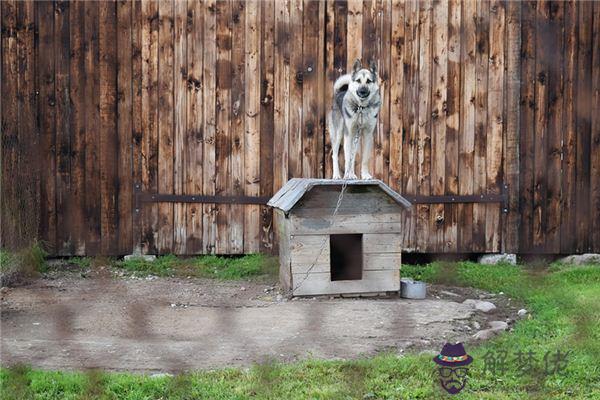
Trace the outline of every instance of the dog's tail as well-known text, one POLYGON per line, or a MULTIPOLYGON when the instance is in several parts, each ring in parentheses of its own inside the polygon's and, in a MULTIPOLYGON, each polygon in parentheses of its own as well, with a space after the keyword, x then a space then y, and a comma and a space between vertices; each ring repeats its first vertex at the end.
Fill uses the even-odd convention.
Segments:
POLYGON ((352 79, 350 74, 346 74, 341 76, 335 81, 334 86, 334 96, 339 93, 345 91, 347 91, 352 79))

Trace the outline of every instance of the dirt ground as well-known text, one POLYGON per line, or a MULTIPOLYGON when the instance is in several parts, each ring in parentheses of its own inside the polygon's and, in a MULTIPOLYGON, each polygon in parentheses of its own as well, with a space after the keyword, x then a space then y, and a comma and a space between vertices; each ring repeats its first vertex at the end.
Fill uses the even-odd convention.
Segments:
POLYGON ((341 298, 287 299, 278 294, 277 286, 248 282, 221 282, 213 280, 172 278, 120 278, 99 276, 83 278, 74 273, 62 276, 41 279, 22 287, 1 289, 1 362, 3 366, 21 363, 44 369, 84 369, 91 368, 136 372, 173 372, 192 369, 209 369, 230 366, 249 366, 254 363, 274 360, 287 362, 309 357, 333 359, 349 359, 385 351, 400 354, 407 351, 439 350, 446 341, 472 342, 472 335, 479 326, 485 327, 488 320, 510 320, 516 313, 507 298, 470 289, 430 286, 427 300, 341 298), (484 314, 461 302, 467 298, 487 298, 499 307, 490 314, 484 314))

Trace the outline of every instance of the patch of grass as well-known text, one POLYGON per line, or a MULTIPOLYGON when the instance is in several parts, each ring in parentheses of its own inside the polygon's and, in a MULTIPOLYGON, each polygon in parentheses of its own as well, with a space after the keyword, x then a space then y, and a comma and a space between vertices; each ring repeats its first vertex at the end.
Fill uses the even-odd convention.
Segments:
POLYGON ((28 279, 36 277, 41 273, 46 272, 48 268, 46 261, 47 254, 41 242, 35 241, 28 247, 13 253, 3 249, 0 252, 0 282, 2 286, 9 286, 28 279))
POLYGON ((260 254, 252 254, 239 257, 227 257, 210 255, 191 258, 179 258, 173 255, 158 256, 155 261, 147 261, 140 257, 128 260, 122 260, 115 263, 116 267, 139 276, 155 275, 160 276, 188 276, 210 278, 225 280, 240 280, 259 277, 273 278, 277 276, 277 269, 276 258, 260 254))
POLYGON ((72 257, 67 260, 68 264, 76 266, 81 269, 89 269, 92 265, 92 260, 94 260, 90 257, 72 257))
POLYGON ((180 260, 174 255, 166 255, 155 258, 157 259, 153 261, 148 261, 141 257, 139 258, 134 258, 127 260, 122 260, 115 263, 115 266, 124 270, 127 272, 142 276, 152 275, 159 276, 173 276, 176 266, 180 265, 180 260))
MULTIPOLYGON (((467 351, 475 358, 470 367, 468 387, 453 399, 591 399, 600 398, 600 318, 600 270, 597 266, 563 267, 554 271, 506 266, 490 266, 471 263, 434 263, 422 267, 404 266, 401 274, 432 282, 444 283, 451 282, 506 294, 526 303, 530 317, 517 322, 512 333, 506 333, 479 346, 468 346, 467 351), (557 350, 570 351, 564 370, 546 375, 545 355, 554 356, 557 350), (517 350, 533 352, 536 362, 533 371, 523 374, 514 361, 517 350), (491 356, 500 357, 504 351, 508 356, 505 369, 494 373, 486 370, 486 359, 491 356)), ((6 368, 0 370, 0 398, 20 398, 12 394, 27 393, 42 399, 70 399, 89 398, 90 393, 102 399, 372 399, 432 399, 449 398, 440 389, 431 355, 410 354, 399 356, 389 354, 360 360, 346 361, 311 360, 289 364, 268 362, 246 370, 234 369, 195 372, 174 377, 153 378, 143 375, 104 373, 92 376, 78 373, 6 368)), ((216 268, 217 272, 233 268, 223 261, 212 261, 210 257, 203 268, 216 268)))
POLYGON ((193 260, 193 264, 198 272, 199 276, 227 280, 237 280, 246 279, 259 276, 267 276, 274 277, 277 273, 277 266, 275 258, 259 254, 253 254, 240 257, 201 256, 193 260))

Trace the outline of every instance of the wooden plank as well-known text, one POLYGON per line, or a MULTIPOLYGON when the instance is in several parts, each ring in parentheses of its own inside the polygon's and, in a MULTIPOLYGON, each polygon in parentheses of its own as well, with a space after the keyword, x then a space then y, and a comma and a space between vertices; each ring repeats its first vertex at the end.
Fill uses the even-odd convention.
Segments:
POLYGON ((279 261, 280 265, 279 270, 279 281, 282 287, 285 291, 289 291, 292 287, 291 276, 291 266, 289 246, 290 237, 288 231, 288 221, 283 212, 279 210, 274 210, 274 219, 276 227, 276 231, 279 232, 279 236, 280 241, 279 246, 279 261))
MULTIPOLYGON (((431 195, 445 195, 446 163, 446 130, 448 65, 448 11, 448 4, 434 1, 432 15, 432 50, 431 107, 431 195)), ((431 242, 431 249, 436 252, 444 252, 445 210, 444 204, 430 205, 429 233, 431 242)))
MULTIPOLYGON (((50 252, 54 254, 56 243, 56 221, 55 198, 56 167, 55 160, 55 106, 54 81, 55 77, 54 48, 54 4, 49 2, 41 2, 37 4, 38 22, 38 58, 37 65, 39 92, 39 123, 40 145, 44 152, 42 156, 44 167, 40 172, 41 177, 40 202, 41 211, 40 218, 40 237, 49 244, 50 252)), ((9 133, 10 124, 5 123, 6 112, 7 108, 4 102, 11 97, 11 85, 17 81, 10 75, 13 71, 10 67, 8 55, 13 44, 12 30, 10 25, 11 19, 5 16, 7 4, 9 8, 12 3, 3 3, 2 20, 2 55, 2 91, 5 95, 1 98, 3 112, 2 125, 4 134, 9 133)), ((6 188, 11 187, 4 184, 3 198, 7 195, 6 188)), ((3 161, 7 160, 6 153, 3 152, 3 161)), ((8 170, 3 163, 3 172, 8 170)), ((7 221, 4 215, 2 221, 7 221)), ((9 177, 4 173, 2 177, 9 177)), ((83 237, 86 241, 85 231, 83 237)))
MULTIPOLYGON (((216 189, 215 181, 216 171, 216 63, 217 59, 216 36, 216 4, 214 0, 207 0, 204 7, 203 64, 204 89, 203 94, 203 111, 204 115, 203 128, 204 137, 202 181, 203 193, 207 195, 216 195, 216 189)), ((203 204, 203 226, 203 251, 208 254, 214 254, 216 250, 217 222, 216 224, 217 209, 214 204, 203 204)))
MULTIPOLYGON (((362 61, 363 37, 363 0, 348 0, 347 11, 347 38, 346 45, 347 49, 346 70, 347 73, 351 73, 354 62, 358 59, 362 61)), ((356 170, 356 166, 360 166, 362 158, 362 152, 360 151, 356 153, 355 166, 355 172, 356 170)), ((342 172, 342 176, 345 168, 345 158, 340 158, 340 168, 342 172)))
POLYGON ((132 74, 133 68, 132 37, 133 33, 132 12, 133 3, 129 1, 120 1, 117 5, 117 87, 117 118, 118 140, 118 219, 119 223, 117 244, 116 249, 118 254, 131 254, 133 249, 132 236, 133 179, 132 160, 132 147, 134 143, 132 136, 133 128, 133 107, 132 109, 134 83, 132 74))
POLYGON ((70 194, 71 202, 69 209, 69 219, 74 222, 71 228, 73 233, 71 254, 86 255, 84 228, 86 223, 84 215, 85 189, 85 96, 84 41, 84 21, 85 11, 83 2, 71 2, 69 16, 70 32, 70 79, 69 92, 71 105, 70 124, 72 150, 70 154, 71 176, 70 194))
POLYGON ((333 85, 337 76, 335 69, 335 65, 336 31, 336 2, 332 1, 327 1, 325 7, 325 27, 324 31, 325 51, 325 70, 324 91, 325 89, 323 104, 325 108, 325 113, 326 121, 323 141, 324 145, 323 156, 323 162, 324 178, 329 178, 333 176, 332 165, 333 167, 331 141, 328 119, 332 108, 333 90, 333 85))
POLYGON ((85 153, 85 211, 87 231, 86 236, 86 254, 97 254, 101 252, 101 193, 99 189, 101 176, 100 171, 101 154, 99 129, 100 123, 98 110, 100 106, 100 75, 98 70, 99 66, 99 2, 84 2, 85 13, 84 22, 85 29, 84 36, 85 66, 84 75, 87 77, 85 81, 85 153))
POLYGON ((519 226, 520 222, 519 191, 519 174, 520 170, 519 145, 520 133, 519 128, 520 120, 519 105, 520 97, 521 73, 520 69, 521 63, 521 2, 507 2, 506 21, 506 75, 505 79, 506 121, 506 128, 504 142, 504 160, 505 182, 508 186, 509 200, 508 213, 504 214, 502 236, 502 253, 517 253, 519 245, 519 226))
MULTIPOLYGON (((487 97, 488 85, 489 39, 489 2, 477 2, 476 30, 476 51, 475 55, 476 63, 475 69, 476 79, 475 108, 475 121, 473 190, 475 194, 486 193, 486 162, 488 111, 488 101, 487 97)), ((485 245, 486 205, 482 204, 473 204, 473 243, 472 252, 482 252, 486 251, 485 245)))
POLYGON ((362 58, 362 54, 363 42, 362 38, 363 30, 363 0, 348 0, 347 5, 347 29, 346 38, 347 36, 346 47, 347 54, 346 63, 346 71, 351 73, 354 60, 362 58))
POLYGON ((18 117, 18 68, 17 45, 17 4, 13 1, 2 3, 1 15, 2 33, 1 41, 2 47, 2 78, 0 82, 2 93, 1 103, 2 151, 2 203, 2 222, 3 228, 1 234, 3 248, 16 249, 20 245, 17 234, 19 227, 19 222, 15 215, 17 192, 13 173, 4 173, 4 171, 17 171, 18 151, 17 147, 19 122, 18 117))
MULTIPOLYGON (((461 21, 462 3, 457 0, 453 0, 448 3, 448 38, 447 61, 446 123, 445 166, 445 195, 459 194, 458 172, 459 152, 459 138, 463 133, 460 126, 461 86, 461 21)), ((446 204, 444 208, 444 244, 441 250, 445 252, 458 252, 458 205, 446 204)))
POLYGON ((16 200, 18 205, 15 209, 18 223, 18 238, 23 246, 27 246, 37 237, 40 205, 38 199, 39 175, 39 169, 44 167, 39 162, 38 150, 37 113, 36 79, 35 72, 35 18, 34 3, 29 1, 17 3, 18 14, 17 19, 17 50, 19 87, 17 99, 19 115, 17 149, 18 155, 17 168, 13 173, 20 172, 18 178, 13 183, 17 188, 16 200))
POLYGON ((576 213, 577 219, 575 231, 576 241, 575 253, 589 252, 591 248, 590 233, 591 224, 590 209, 591 132, 592 72, 592 32, 593 2, 579 2, 579 6, 577 64, 576 127, 577 143, 576 152, 577 156, 576 169, 577 173, 576 194, 576 213))
POLYGON ((274 133, 275 131, 273 146, 273 163, 274 177, 273 186, 275 190, 279 190, 288 180, 288 150, 289 128, 288 124, 290 112, 289 106, 290 92, 290 18, 289 1, 285 0, 283 1, 275 1, 275 43, 274 76, 274 133))
MULTIPOLYGON (((411 0, 405 3, 405 34, 404 63, 405 101, 406 107, 403 107, 403 130, 402 161, 403 189, 402 193, 411 194, 417 194, 417 159, 417 137, 418 95, 419 91, 418 80, 418 68, 419 62, 418 53, 418 28, 419 24, 418 1, 411 0)), ((408 250, 416 250, 416 212, 405 214, 404 247, 408 250)))
POLYGON ((391 30, 392 26, 391 17, 391 1, 383 0, 378 0, 377 5, 378 13, 377 34, 381 39, 377 41, 380 58, 378 69, 380 80, 382 100, 381 109, 378 125, 376 131, 375 141, 374 168, 370 170, 375 172, 375 177, 380 177, 384 182, 389 183, 390 147, 390 136, 391 98, 390 93, 391 81, 397 78, 391 74, 391 55, 390 48, 392 47, 391 36, 391 30))
MULTIPOLYGON (((215 195, 228 195, 228 184, 231 166, 230 161, 231 138, 230 131, 231 69, 232 71, 231 58, 232 39, 231 32, 231 2, 216 2, 217 13, 216 32, 217 43, 216 80, 216 127, 215 170, 216 174, 215 195)), ((230 215, 231 206, 222 204, 216 205, 217 217, 216 253, 227 255, 230 251, 229 233, 230 215)))
MULTIPOLYGON (((419 57, 418 80, 419 95, 418 99, 417 156, 417 194, 427 196, 431 194, 431 116, 432 112, 431 95, 432 84, 431 79, 432 37, 432 1, 419 1, 419 26, 418 33, 419 47, 418 51, 419 57)), ((433 250, 431 245, 429 224, 430 218, 430 205, 419 205, 415 208, 417 212, 416 229, 416 246, 418 250, 427 252, 433 250)))
POLYGON ((322 137, 319 121, 320 117, 319 112, 318 102, 323 100, 318 98, 318 83, 320 68, 317 63, 321 45, 318 40, 320 28, 319 24, 320 6, 319 2, 305 1, 303 6, 302 41, 302 70, 302 106, 301 140, 302 158, 302 177, 320 177, 319 172, 321 159, 319 159, 319 148, 323 145, 319 142, 322 137))
MULTIPOLYGON (((600 252, 600 116, 597 111, 592 114, 591 131, 591 142, 592 148, 590 149, 591 157, 591 171, 590 175, 591 181, 591 213, 592 217, 591 226, 591 235, 590 239, 592 252, 600 252)), ((594 3, 593 26, 593 33, 592 42, 597 46, 593 47, 592 62, 592 87, 593 89, 592 110, 600 110, 600 50, 597 45, 600 42, 600 4, 594 3)))
POLYGON ((117 97, 116 88, 117 76, 117 57, 115 44, 117 40, 116 17, 116 3, 111 1, 99 3, 99 52, 100 56, 98 68, 100 86, 99 91, 100 100, 99 109, 100 126, 99 130, 100 140, 100 169, 101 211, 101 247, 103 254, 116 254, 116 248, 118 237, 118 166, 117 162, 118 146, 118 139, 116 123, 117 97))
MULTIPOLYGON (((158 192, 168 194, 174 191, 174 106, 173 102, 174 86, 174 23, 173 2, 169 0, 164 0, 159 3, 159 32, 158 37, 159 41, 158 66, 158 127, 158 192)), ((157 249, 159 253, 173 252, 174 207, 172 203, 159 203, 157 249)))
MULTIPOLYGON (((131 26, 132 88, 132 151, 132 184, 141 184, 142 178, 143 135, 142 98, 143 67, 142 50, 142 34, 145 23, 143 19, 142 5, 142 1, 136 1, 132 3, 131 18, 131 26)), ((131 241, 132 249, 132 253, 141 253, 142 249, 141 222, 141 210, 136 210, 131 204, 132 214, 132 236, 131 241)))
POLYGON ((69 153, 71 153, 70 140, 70 126, 69 128, 71 106, 69 96, 70 31, 69 16, 70 4, 66 2, 55 2, 55 74, 56 122, 55 126, 56 134, 56 161, 57 169, 56 194, 57 226, 61 226, 57 231, 57 255, 69 255, 72 251, 71 233, 72 229, 72 221, 68 217, 70 198, 70 178, 71 170, 69 153))
MULTIPOLYGON (((205 47, 204 40, 204 3, 195 1, 187 3, 187 11, 188 15, 186 27, 187 45, 187 84, 186 103, 187 113, 185 139, 186 152, 185 169, 185 193, 203 193, 203 143, 206 137, 203 129, 204 115, 203 90, 206 84, 204 80, 203 69, 203 54, 205 47)), ((186 204, 186 254, 203 254, 203 205, 196 203, 186 204)))
POLYGON ((404 190, 403 167, 403 153, 404 149, 403 136, 403 113, 405 106, 405 97, 404 93, 405 83, 404 75, 405 53, 405 20, 404 22, 405 5, 403 1, 399 0, 393 0, 391 11, 391 59, 390 69, 389 96, 390 106, 389 113, 390 117, 389 158, 389 170, 388 183, 392 189, 401 192, 404 190))
POLYGON ((545 247, 546 219, 547 210, 545 209, 547 193, 546 161, 547 153, 548 129, 548 79, 550 64, 551 50, 545 36, 549 30, 549 2, 540 2, 537 7, 536 14, 536 45, 535 70, 536 82, 535 95, 536 106, 534 115, 535 131, 534 143, 535 151, 534 155, 533 212, 532 244, 535 251, 543 251, 545 247))
MULTIPOLYGON (((251 112, 247 107, 248 100, 259 102, 258 95, 252 99, 253 93, 245 93, 245 86, 248 78, 247 63, 247 55, 248 35, 247 26, 251 19, 250 14, 253 4, 233 1, 231 5, 232 15, 231 32, 232 38, 231 63, 231 90, 230 105, 231 109, 230 132, 231 137, 230 146, 230 173, 228 183, 228 192, 232 195, 244 195, 247 182, 245 178, 245 168, 252 167, 251 163, 246 164, 245 149, 250 143, 246 143, 246 121, 248 117, 246 111, 251 112)), ((251 240, 251 234, 246 235, 246 231, 255 233, 258 221, 257 217, 253 225, 248 225, 245 216, 246 207, 239 205, 230 205, 229 240, 230 254, 240 254, 244 253, 245 240, 251 240)), ((259 17, 257 14, 254 28, 256 29, 259 17)), ((255 83, 259 84, 259 77, 255 77, 255 83)))
POLYGON ((549 66, 548 81, 548 135, 545 174, 546 172, 547 192, 545 207, 546 214, 545 245, 545 251, 556 254, 560 253, 560 214, 561 192, 561 167, 563 123, 563 84, 564 42, 564 11, 563 2, 548 4, 549 29, 546 34, 552 37, 552 46, 549 50, 551 55, 548 61, 549 66))
MULTIPOLYGON (((143 117, 142 124, 142 191, 158 193, 158 172, 159 104, 158 70, 159 32, 159 15, 158 2, 145 0, 142 4, 142 112, 143 117)), ((143 206, 140 219, 142 236, 141 241, 142 253, 158 253, 158 204, 149 204, 143 206)))
POLYGON ((289 216, 290 224, 290 233, 293 235, 318 234, 367 233, 393 233, 402 232, 402 215, 398 213, 383 213, 371 215, 358 214, 350 215, 337 215, 333 219, 330 214, 326 213, 320 217, 314 216, 310 218, 293 215, 289 216))
MULTIPOLYGON (((195 173, 191 171, 186 171, 185 145, 187 125, 187 83, 188 79, 187 66, 187 34, 186 30, 187 22, 187 5, 185 1, 173 1, 173 115, 174 122, 173 135, 173 193, 178 194, 185 194, 186 173, 195 173)), ((173 204, 173 251, 177 254, 186 254, 187 235, 187 221, 186 212, 187 206, 183 204, 173 204)))
POLYGON ((366 254, 395 253, 399 254, 402 250, 402 235, 391 233, 375 233, 371 234, 363 234, 363 252, 366 254))
MULTIPOLYGON (((261 54, 261 6, 257 1, 247 2, 247 13, 244 34, 246 40, 244 49, 246 74, 245 89, 246 93, 245 100, 245 118, 246 128, 243 135, 244 145, 242 154, 244 165, 243 169, 244 185, 243 194, 250 196, 256 196, 260 194, 260 170, 261 156, 260 125, 262 117, 260 113, 261 70, 260 66, 261 54)), ((260 207, 256 205, 244 206, 243 213, 243 247, 239 249, 239 252, 253 253, 259 251, 260 235, 260 207)))
MULTIPOLYGON (((461 61, 461 78, 462 82, 461 97, 461 119, 460 123, 461 129, 461 134, 459 138, 459 194, 464 195, 473 194, 475 128, 476 68, 476 46, 477 38, 475 21, 477 17, 476 1, 464 1, 461 18, 462 22, 461 61)), ((473 252, 473 204, 458 204, 458 219, 461 223, 458 234, 458 252, 473 252)))
POLYGON ((384 270, 380 271, 363 271, 363 279, 359 280, 335 281, 331 281, 330 277, 330 273, 316 273, 307 275, 305 274, 294 274, 292 279, 294 288, 293 294, 298 296, 313 295, 320 295, 343 294, 395 291, 398 291, 400 284, 399 270, 384 270))
POLYGON ((297 177, 302 177, 302 164, 303 160, 302 145, 302 120, 303 74, 302 44, 303 32, 303 0, 290 0, 290 39, 289 44, 290 48, 289 60, 290 68, 288 130, 288 178, 297 177))
POLYGON ((519 252, 528 252, 532 250, 533 228, 533 184, 534 162, 534 111, 536 106, 535 91, 535 53, 536 49, 535 32, 535 7, 536 3, 532 2, 523 3, 521 33, 522 37, 521 64, 521 81, 520 136, 520 202, 521 218, 519 240, 519 252))
MULTIPOLYGON (((275 136, 281 134, 274 130, 274 95, 275 25, 275 1, 262 2, 262 29, 261 68, 261 83, 260 102, 261 106, 260 133, 260 196, 270 196, 274 193, 273 184, 275 166, 273 162, 273 151, 275 136)), ((260 253, 273 253, 273 216, 272 209, 267 206, 260 206, 261 227, 259 249, 260 253)))
POLYGON ((576 100, 577 76, 577 39, 578 7, 576 2, 565 2, 564 7, 565 20, 564 45, 564 84, 563 107, 564 111, 563 128, 562 165, 561 166, 562 172, 561 193, 562 191, 560 236, 561 248, 561 253, 569 253, 574 251, 576 239, 575 231, 576 219, 576 165, 576 100))
MULTIPOLYGON (((488 115, 486 146, 486 193, 491 194, 498 194, 502 193, 503 178, 502 173, 504 118, 504 106, 505 36, 505 3, 495 0, 490 3, 489 34, 488 87, 487 93, 488 115)), ((485 251, 490 252, 500 252, 501 228, 500 222, 501 204, 485 204, 485 251)))

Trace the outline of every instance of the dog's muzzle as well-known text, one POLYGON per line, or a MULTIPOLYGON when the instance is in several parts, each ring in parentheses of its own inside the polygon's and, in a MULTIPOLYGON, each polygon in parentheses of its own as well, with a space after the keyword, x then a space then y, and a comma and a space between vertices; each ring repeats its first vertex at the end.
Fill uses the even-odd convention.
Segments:
POLYGON ((369 96, 369 89, 365 88, 359 88, 357 91, 358 96, 361 98, 365 98, 369 96))

